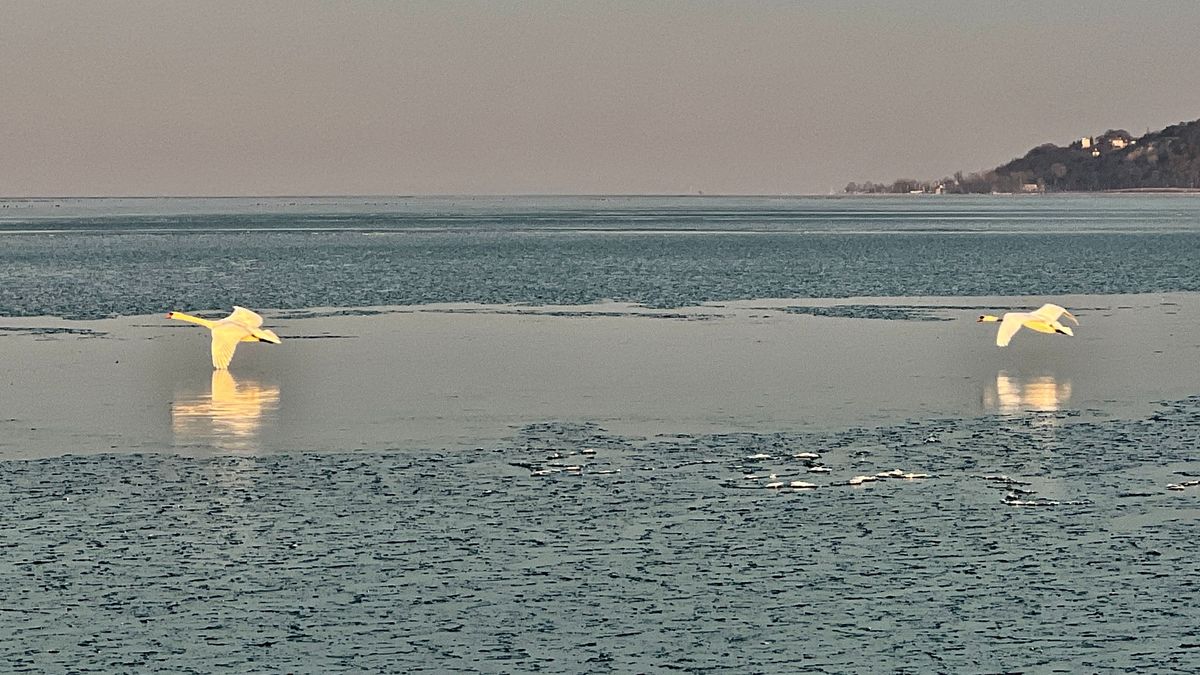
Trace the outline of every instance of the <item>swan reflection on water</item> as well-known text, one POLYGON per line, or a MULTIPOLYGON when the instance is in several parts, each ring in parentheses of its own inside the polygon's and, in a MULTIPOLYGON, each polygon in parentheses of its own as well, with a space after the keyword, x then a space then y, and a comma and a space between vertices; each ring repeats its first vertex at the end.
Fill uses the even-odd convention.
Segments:
POLYGON ((986 409, 1006 414, 1027 411, 1057 411, 1069 402, 1071 395, 1071 383, 1067 380, 1060 381, 1052 375, 1022 376, 1009 375, 1006 371, 998 371, 994 384, 989 384, 985 389, 983 395, 983 404, 986 409))
POLYGON ((187 443, 209 443, 222 448, 242 450, 257 450, 260 431, 265 417, 277 411, 280 394, 279 386, 267 385, 245 379, 239 383, 228 370, 219 369, 212 372, 210 393, 177 398, 171 405, 172 428, 177 440, 187 443))

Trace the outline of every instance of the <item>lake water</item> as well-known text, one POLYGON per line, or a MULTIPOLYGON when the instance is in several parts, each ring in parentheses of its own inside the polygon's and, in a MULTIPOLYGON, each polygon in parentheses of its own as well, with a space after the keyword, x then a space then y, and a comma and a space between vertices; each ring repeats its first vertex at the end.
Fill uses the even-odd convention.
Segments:
POLYGON ((1189 196, 1088 195, 957 198, 376 198, 0 200, 0 528, 0 661, 8 672, 199 672, 1192 672, 1200 646, 1196 520, 1200 513, 1200 264, 1200 199, 1189 196), (222 315, 235 303, 261 310, 284 344, 241 346, 229 372, 212 372, 204 329, 163 319, 169 309, 222 315), (1036 306, 1046 300, 1066 305, 1081 319, 1074 338, 1020 332, 1006 350, 993 346, 995 324, 975 324, 976 314, 1036 306))
POLYGON ((91 200, 0 202, 0 278, 0 315, 89 318, 158 313, 169 306, 216 310, 231 305, 282 309, 421 304, 446 302, 580 304, 606 299, 668 308, 732 299, 871 296, 980 296, 1135 293, 1200 290, 1200 198, 1161 196, 1039 196, 968 198, 547 198, 272 200, 91 200))

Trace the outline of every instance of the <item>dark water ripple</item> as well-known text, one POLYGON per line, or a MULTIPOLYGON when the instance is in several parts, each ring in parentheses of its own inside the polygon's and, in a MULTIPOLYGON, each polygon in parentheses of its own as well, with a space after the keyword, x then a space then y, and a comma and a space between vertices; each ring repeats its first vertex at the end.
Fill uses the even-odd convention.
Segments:
POLYGON ((446 302, 582 304, 608 299, 666 308, 709 301, 771 297, 1109 294, 1200 290, 1200 236, 1199 232, 1166 234, 1020 235, 929 236, 925 235, 824 235, 814 238, 792 235, 718 235, 681 239, 673 235, 517 234, 494 237, 458 233, 410 234, 397 238, 376 238, 344 233, 219 234, 87 236, 54 238, 8 234, 0 256, 0 314, 14 316, 51 315, 78 318, 157 313, 168 308, 224 308, 235 298, 245 306, 282 309, 419 304, 446 302), (1073 261, 1065 266, 1027 264, 1029 260, 1055 260, 1068 249, 1073 261))
POLYGON ((1200 487, 1171 492, 1164 486, 1200 473, 1200 397, 1165 405, 1149 420, 1088 420, 1065 413, 937 420, 833 433, 760 433, 622 438, 591 424, 532 424, 500 446, 472 452, 249 456, 200 459, 161 455, 114 455, 3 462, 0 657, 10 670, 209 672, 218 669, 312 672, 527 671, 566 672, 1000 672, 1193 672, 1200 643, 1200 578, 1195 573, 1200 487), (893 471, 929 474, 912 480, 890 476, 852 487, 850 478, 893 471), (769 486, 811 480, 816 490, 769 486))
POLYGON ((947 321, 952 319, 937 313, 946 309, 941 307, 923 307, 900 305, 872 305, 849 304, 833 306, 818 306, 794 305, 780 309, 785 313, 817 316, 847 318, 862 318, 892 320, 935 321, 947 321))
POLYGON ((427 200, 389 212, 374 212, 349 202, 312 206, 331 213, 291 213, 289 203, 236 205, 246 213, 169 213, 190 206, 188 199, 155 203, 165 213, 154 215, 116 215, 88 215, 105 205, 86 206, 75 218, 0 219, 0 315, 84 318, 156 313, 169 308, 226 309, 233 298, 245 306, 280 309, 428 304, 445 302, 583 304, 609 299, 666 308, 733 299, 798 297, 1112 294, 1200 290, 1200 201, 1135 197, 994 200, 626 199, 624 208, 591 198, 527 198, 518 209, 503 200, 464 203, 427 200))
POLYGON ((107 337, 107 332, 83 328, 53 327, 5 326, 0 324, 0 336, 16 334, 49 337, 64 335, 70 335, 78 337, 95 338, 107 337))

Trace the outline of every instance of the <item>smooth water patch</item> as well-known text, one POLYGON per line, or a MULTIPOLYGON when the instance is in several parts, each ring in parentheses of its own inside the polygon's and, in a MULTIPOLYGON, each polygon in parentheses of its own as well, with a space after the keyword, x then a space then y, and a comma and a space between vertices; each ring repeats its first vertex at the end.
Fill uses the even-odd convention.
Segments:
POLYGON ((934 298, 826 300, 757 300, 661 310, 610 303, 587 306, 438 305, 266 312, 267 324, 284 339, 281 345, 254 343, 240 347, 229 372, 212 374, 207 330, 153 316, 79 322, 45 318, 9 319, 0 335, 0 415, 0 458, 107 452, 264 453, 367 451, 471 448, 506 437, 516 428, 544 419, 597 423, 621 435, 824 429, 944 416, 969 417, 996 412, 1074 410, 1086 415, 1146 415, 1156 401, 1196 393, 1200 347, 1192 319, 1200 310, 1198 295, 1025 298, 934 298), (1051 299, 1072 309, 1081 321, 1074 338, 1023 331, 1007 349, 994 347, 995 325, 974 322, 980 313, 1032 307, 1051 299))

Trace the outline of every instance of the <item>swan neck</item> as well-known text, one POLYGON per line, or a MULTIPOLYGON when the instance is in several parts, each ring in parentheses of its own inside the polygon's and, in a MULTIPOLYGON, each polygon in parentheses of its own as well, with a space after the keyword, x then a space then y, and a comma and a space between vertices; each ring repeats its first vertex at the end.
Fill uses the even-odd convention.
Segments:
POLYGON ((180 320, 211 328, 215 322, 181 312, 170 312, 167 318, 180 320))

